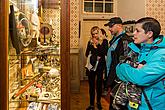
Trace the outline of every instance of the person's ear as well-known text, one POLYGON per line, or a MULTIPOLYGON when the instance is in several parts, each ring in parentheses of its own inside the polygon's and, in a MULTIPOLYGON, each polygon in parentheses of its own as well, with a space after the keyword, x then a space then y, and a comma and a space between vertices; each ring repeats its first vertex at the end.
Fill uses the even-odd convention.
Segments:
POLYGON ((153 37, 153 32, 152 31, 148 31, 147 34, 148 38, 149 38, 153 37))

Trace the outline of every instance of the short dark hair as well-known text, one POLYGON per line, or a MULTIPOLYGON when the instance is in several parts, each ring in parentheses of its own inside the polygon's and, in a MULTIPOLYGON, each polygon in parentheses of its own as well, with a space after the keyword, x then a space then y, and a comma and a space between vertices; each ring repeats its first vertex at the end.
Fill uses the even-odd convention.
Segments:
POLYGON ((141 23, 142 25, 143 30, 144 28, 145 33, 149 32, 147 31, 152 31, 153 33, 153 39, 155 39, 159 36, 161 29, 160 23, 154 18, 150 17, 145 17, 140 19, 135 23, 138 24, 136 23, 141 23))

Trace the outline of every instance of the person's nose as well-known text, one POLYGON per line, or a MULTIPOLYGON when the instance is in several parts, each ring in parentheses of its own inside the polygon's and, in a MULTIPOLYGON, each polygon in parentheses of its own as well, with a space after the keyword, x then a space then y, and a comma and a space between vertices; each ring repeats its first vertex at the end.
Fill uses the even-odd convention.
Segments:
POLYGON ((95 37, 97 37, 97 34, 92 35, 95 37))
POLYGON ((109 27, 108 29, 111 33, 112 28, 109 27))
POLYGON ((136 33, 136 29, 133 33, 133 35, 136 35, 137 31, 136 33))

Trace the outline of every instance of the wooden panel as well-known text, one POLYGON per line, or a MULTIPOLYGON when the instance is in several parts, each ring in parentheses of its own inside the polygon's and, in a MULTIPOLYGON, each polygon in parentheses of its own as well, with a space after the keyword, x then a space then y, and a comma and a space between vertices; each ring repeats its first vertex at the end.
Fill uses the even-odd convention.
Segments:
POLYGON ((0 0, 0 12, 2 15, 0 17, 0 53, 1 51, 0 60, 0 90, 1 88, 0 95, 0 110, 8 110, 8 59, 7 61, 8 55, 8 8, 9 10, 8 5, 9 1, 7 0, 0 0))
POLYGON ((41 3, 43 4, 43 8, 48 9, 59 9, 60 3, 59 1, 61 0, 45 0, 41 3))
POLYGON ((79 68, 79 49, 71 49, 70 52, 70 73, 71 79, 70 77, 71 80, 70 85, 72 94, 73 93, 78 93, 80 90, 80 77, 79 72, 80 74, 79 70, 80 66, 79 68))
POLYGON ((69 57, 70 51, 70 38, 69 40, 70 36, 70 4, 69 0, 62 0, 61 3, 61 30, 60 28, 61 34, 60 38, 61 42, 61 71, 61 87, 62 91, 61 96, 62 106, 62 110, 70 110, 70 75, 69 71, 70 67, 69 68, 70 59, 70 55, 69 57))

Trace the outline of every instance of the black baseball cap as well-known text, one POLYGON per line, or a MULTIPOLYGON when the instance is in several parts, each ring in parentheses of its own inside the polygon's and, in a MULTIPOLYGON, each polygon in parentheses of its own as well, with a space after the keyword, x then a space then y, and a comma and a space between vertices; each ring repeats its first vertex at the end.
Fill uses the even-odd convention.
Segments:
POLYGON ((108 26, 111 27, 116 24, 122 24, 122 21, 120 17, 114 17, 110 19, 108 23, 104 24, 104 26, 108 26))

